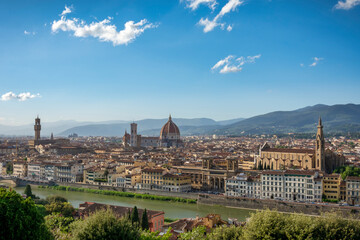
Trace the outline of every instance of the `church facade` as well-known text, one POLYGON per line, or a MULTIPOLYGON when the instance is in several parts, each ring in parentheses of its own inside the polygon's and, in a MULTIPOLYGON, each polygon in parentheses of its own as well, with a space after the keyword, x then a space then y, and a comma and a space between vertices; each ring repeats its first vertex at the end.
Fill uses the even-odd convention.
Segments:
POLYGON ((329 150, 325 150, 325 141, 323 131, 323 127, 322 122, 320 117, 318 124, 315 145, 315 149, 294 149, 272 148, 266 143, 260 148, 259 154, 255 161, 255 165, 257 169, 265 169, 282 170, 292 168, 308 170, 316 170, 326 172, 332 172, 336 168, 345 164, 345 157, 336 154, 329 150))
POLYGON ((130 123, 130 129, 131 129, 130 133, 125 132, 123 138, 123 142, 124 146, 137 147, 178 147, 182 146, 182 142, 180 138, 180 131, 178 127, 172 120, 171 115, 170 115, 168 120, 161 129, 159 137, 146 137, 142 136, 137 133, 137 123, 130 123))

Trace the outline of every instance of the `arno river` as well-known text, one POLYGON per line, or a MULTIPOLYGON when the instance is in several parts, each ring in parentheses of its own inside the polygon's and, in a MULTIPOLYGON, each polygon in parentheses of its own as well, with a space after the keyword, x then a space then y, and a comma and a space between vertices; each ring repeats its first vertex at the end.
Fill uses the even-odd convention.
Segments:
MULTIPOLYGON (((60 195, 68 199, 68 200, 75 208, 79 207, 79 204, 86 201, 93 202, 130 207, 136 206, 139 208, 144 208, 152 210, 159 210, 165 212, 165 217, 172 218, 193 218, 197 216, 202 217, 210 213, 221 214, 222 219, 226 220, 229 218, 235 218, 241 221, 245 221, 247 217, 249 217, 252 210, 222 207, 223 206, 213 206, 198 204, 192 204, 180 203, 161 201, 141 199, 137 199, 122 197, 103 195, 79 192, 71 192, 37 188, 33 186, 32 189, 33 194, 41 198, 45 198, 50 195, 60 195)), ((14 189, 21 194, 24 192, 25 187, 18 187, 14 189)))

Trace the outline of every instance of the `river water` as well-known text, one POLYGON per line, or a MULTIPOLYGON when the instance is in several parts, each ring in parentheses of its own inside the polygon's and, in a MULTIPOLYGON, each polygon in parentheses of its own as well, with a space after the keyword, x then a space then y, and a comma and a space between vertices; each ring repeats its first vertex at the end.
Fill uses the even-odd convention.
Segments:
MULTIPOLYGON (((160 201, 154 200, 138 199, 114 196, 103 195, 91 193, 77 192, 71 192, 47 189, 42 189, 32 186, 32 193, 41 198, 45 198, 50 195, 60 195, 64 197, 76 208, 78 208, 80 203, 84 203, 85 201, 92 202, 129 207, 137 206, 139 208, 144 208, 152 210, 164 211, 167 218, 195 218, 196 216, 203 217, 210 213, 221 214, 222 219, 226 220, 229 218, 235 218, 240 221, 244 221, 251 215, 249 214, 255 211, 246 209, 231 208, 220 206, 212 206, 200 204, 191 204, 172 202, 160 201)), ((26 187, 17 187, 13 189, 22 194, 26 187)))

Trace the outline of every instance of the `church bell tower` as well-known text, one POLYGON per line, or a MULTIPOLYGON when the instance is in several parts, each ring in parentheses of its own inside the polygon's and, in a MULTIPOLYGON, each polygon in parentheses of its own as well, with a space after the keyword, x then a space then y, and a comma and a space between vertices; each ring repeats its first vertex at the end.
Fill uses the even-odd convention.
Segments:
POLYGON ((40 119, 38 115, 37 118, 35 120, 34 130, 35 132, 35 139, 36 141, 40 140, 40 134, 41 128, 40 119))
POLYGON ((321 117, 319 119, 318 127, 317 125, 316 144, 316 148, 315 152, 316 156, 315 161, 316 169, 323 171, 325 171, 325 143, 323 131, 323 127, 321 117))

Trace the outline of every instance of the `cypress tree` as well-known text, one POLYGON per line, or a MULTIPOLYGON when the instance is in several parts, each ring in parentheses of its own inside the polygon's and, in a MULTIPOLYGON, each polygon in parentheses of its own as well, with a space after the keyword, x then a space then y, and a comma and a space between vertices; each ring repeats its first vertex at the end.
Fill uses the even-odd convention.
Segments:
POLYGON ((143 211, 141 225, 142 229, 147 230, 149 229, 149 224, 148 220, 147 211, 146 209, 143 211))
POLYGON ((26 185, 26 187, 24 193, 27 197, 33 197, 32 190, 31 191, 31 186, 30 185, 26 185))
POLYGON ((139 217, 137 208, 136 205, 133 209, 131 219, 132 223, 139 223, 139 217))

